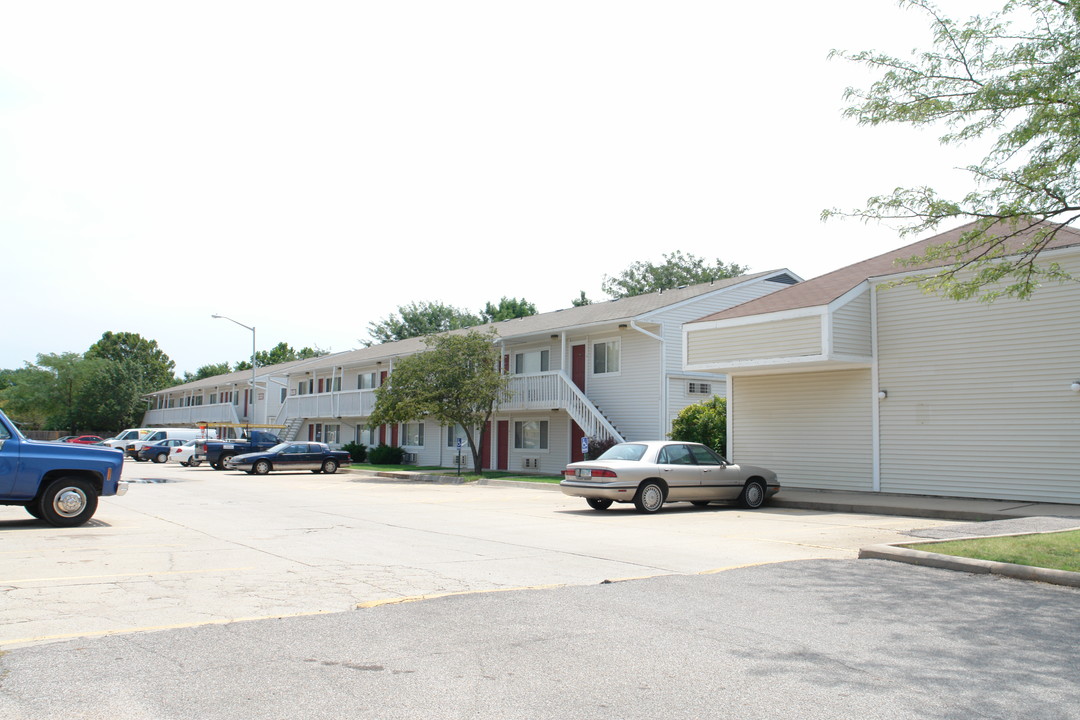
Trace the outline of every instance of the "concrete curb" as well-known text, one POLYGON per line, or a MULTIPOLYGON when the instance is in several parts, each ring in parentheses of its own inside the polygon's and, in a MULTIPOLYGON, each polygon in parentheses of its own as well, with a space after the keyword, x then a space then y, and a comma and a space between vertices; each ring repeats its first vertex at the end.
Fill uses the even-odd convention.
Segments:
POLYGON ((455 476, 432 474, 427 474, 416 472, 397 472, 377 471, 369 473, 371 475, 384 478, 389 478, 417 482, 440 484, 464 484, 471 481, 455 476))
MULTIPOLYGON (((977 574, 993 574, 1011 578, 1080 588, 1080 572, 1075 572, 939 554, 900 546, 917 543, 907 542, 900 544, 879 544, 860 549, 858 559, 879 559, 977 574)), ((921 545, 949 542, 957 539, 929 541, 915 541, 921 545)), ((1016 533, 1011 536, 1042 534, 1046 533, 1016 533)), ((962 539, 982 539, 976 537, 962 539)), ((1005 537, 999 535, 986 537, 1005 537)))
POLYGON ((840 502, 796 500, 784 500, 782 493, 769 500, 768 507, 796 509, 804 509, 846 513, 904 516, 977 522, 1018 518, 1016 514, 966 510, 922 508, 911 506, 901 507, 890 505, 878 505, 871 502, 856 504, 840 502))

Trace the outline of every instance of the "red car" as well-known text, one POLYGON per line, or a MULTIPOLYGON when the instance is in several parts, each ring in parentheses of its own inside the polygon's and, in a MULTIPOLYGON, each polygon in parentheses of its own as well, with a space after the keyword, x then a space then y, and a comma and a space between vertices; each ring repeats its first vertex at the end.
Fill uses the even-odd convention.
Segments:
POLYGON ((65 442, 79 444, 97 444, 103 441, 102 437, 91 435, 82 435, 65 440, 65 442))

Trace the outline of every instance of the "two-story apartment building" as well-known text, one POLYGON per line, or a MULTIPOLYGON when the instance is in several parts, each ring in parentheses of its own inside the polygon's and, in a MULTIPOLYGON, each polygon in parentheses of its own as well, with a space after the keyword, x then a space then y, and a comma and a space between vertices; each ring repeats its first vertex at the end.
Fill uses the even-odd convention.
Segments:
MULTIPOLYGON (((777 270, 535 315, 473 328, 479 332, 495 329, 505 371, 511 375, 509 399, 501 404, 485 434, 481 460, 486 468, 557 473, 570 461, 581 458, 581 438, 653 439, 666 437, 673 418, 687 405, 724 392, 724 384, 708 373, 685 372, 682 359, 682 323, 779 291, 801 280, 788 270, 777 270)), ((263 402, 265 423, 284 426, 285 439, 306 438, 338 445, 352 441, 372 446, 382 443, 402 447, 417 464, 452 466, 461 458, 469 465, 472 460, 460 428, 447 428, 427 419, 388 427, 368 427, 367 420, 375 405, 375 390, 392 374, 395 360, 425 350, 423 339, 413 338, 261 370, 258 382, 274 403, 263 402)), ((194 383, 153 394, 156 403, 175 402, 187 392, 199 392, 194 383)), ((237 373, 200 382, 203 393, 217 381, 246 383, 237 373)))
MULTIPOLYGON (((1028 301, 1001 297, 994 302, 954 301, 921 292, 915 285, 897 283, 922 271, 899 268, 895 260, 924 254, 927 247, 956 241, 967 225, 689 323, 685 330, 686 366, 689 371, 717 373, 717 382, 727 382, 729 456, 738 462, 759 463, 778 472, 784 486, 842 490, 1077 503, 1080 495, 1080 284, 1046 282, 1028 301)), ((1040 257, 1040 263, 1055 263, 1080 278, 1080 233, 1064 227, 1040 257)))

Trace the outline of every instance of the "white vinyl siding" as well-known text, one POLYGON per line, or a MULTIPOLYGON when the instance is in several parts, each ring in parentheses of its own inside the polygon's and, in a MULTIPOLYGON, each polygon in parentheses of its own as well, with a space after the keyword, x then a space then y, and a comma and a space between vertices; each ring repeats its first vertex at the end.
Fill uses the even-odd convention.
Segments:
MULTIPOLYGON (((956 302, 925 295, 909 286, 878 289, 879 385, 889 396, 880 402, 882 491, 888 492, 1080 503, 1080 393, 1070 391, 1070 384, 1080 378, 1080 287, 1074 283, 1059 285, 1047 282, 1027 301, 1000 299, 991 304, 972 301, 956 302)), ((1070 273, 1080 272, 1080 261, 1075 257, 1059 260, 1070 273)))
POLYGON ((843 355, 870 356, 872 352, 871 345, 871 321, 870 292, 864 293, 836 310, 831 316, 833 353, 843 355))
POLYGON ((821 316, 813 315, 730 327, 699 330, 687 333, 687 363, 695 365, 735 361, 812 356, 822 355, 821 316))
POLYGON ((758 464, 777 472, 782 487, 794 487, 870 491, 873 483, 871 370, 850 370, 772 375, 738 376, 733 379, 733 396, 730 401, 732 460, 739 463, 758 464))
MULTIPOLYGON (((616 374, 589 374, 587 381, 588 396, 607 416, 617 427, 626 439, 661 439, 661 359, 660 344, 655 340, 635 331, 623 331, 620 346, 620 371, 616 374)), ((592 368, 593 359, 590 355, 594 344, 590 343, 587 367, 592 368)))

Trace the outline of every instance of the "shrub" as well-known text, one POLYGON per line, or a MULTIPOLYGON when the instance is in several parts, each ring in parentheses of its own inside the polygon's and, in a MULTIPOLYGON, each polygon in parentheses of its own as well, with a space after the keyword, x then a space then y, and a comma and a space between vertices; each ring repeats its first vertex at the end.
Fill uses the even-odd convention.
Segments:
POLYGON ((363 444, 354 442, 350 442, 342 446, 342 450, 349 452, 353 463, 362 463, 366 461, 367 455, 367 447, 363 444))
POLYGON ((705 444, 723 456, 726 452, 726 399, 714 395, 710 400, 688 406, 681 411, 672 424, 671 439, 705 444))
POLYGON ((369 460, 372 464, 381 465, 401 465, 405 452, 402 448, 389 446, 384 443, 372 449, 368 454, 369 460))
POLYGON ((589 437, 589 450, 585 457, 586 460, 595 460, 608 449, 617 444, 615 440, 607 435, 602 437, 589 437))

